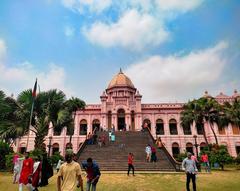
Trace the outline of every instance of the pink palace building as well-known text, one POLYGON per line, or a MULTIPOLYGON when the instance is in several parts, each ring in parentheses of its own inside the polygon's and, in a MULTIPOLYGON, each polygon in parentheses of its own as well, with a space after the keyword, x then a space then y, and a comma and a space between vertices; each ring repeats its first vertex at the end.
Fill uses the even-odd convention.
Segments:
MULTIPOLYGON (((180 114, 184 103, 141 103, 142 96, 129 78, 120 70, 120 72, 112 78, 106 90, 105 89, 100 97, 100 104, 90 104, 86 105, 85 109, 77 111, 77 115, 75 119, 75 127, 74 134, 72 138, 72 145, 74 152, 77 152, 82 142, 86 139, 86 135, 91 132, 96 128, 99 129, 108 130, 114 127, 116 131, 121 131, 126 129, 128 131, 139 131, 142 129, 142 125, 147 123, 153 136, 156 137, 160 136, 166 148, 171 155, 175 156, 179 153, 184 151, 197 152, 194 146, 197 142, 200 148, 199 150, 206 145, 203 135, 202 126, 192 126, 188 128, 183 128, 180 124, 180 114)), ((227 146, 229 152, 232 156, 236 156, 240 151, 240 131, 238 127, 232 127, 230 124, 228 127, 221 130, 216 126, 214 126, 218 139, 219 143, 227 146)), ((66 148, 69 144, 69 135, 65 128, 60 134, 53 133, 53 128, 50 128, 44 144, 45 144, 47 150, 51 154, 59 150, 63 156, 66 148)), ((222 103, 226 101, 231 102, 235 97, 240 96, 236 90, 232 96, 228 96, 221 93, 214 98, 219 102, 222 103)), ((26 148, 27 137, 25 136, 19 140, 14 148, 14 150, 20 149, 20 151, 26 148)), ((209 143, 215 143, 214 136, 209 127, 205 124, 206 133, 209 143)), ((29 138, 29 142, 27 150, 32 150, 34 146, 34 133, 31 132, 29 138)), ((209 96, 207 91, 204 96, 209 96)))

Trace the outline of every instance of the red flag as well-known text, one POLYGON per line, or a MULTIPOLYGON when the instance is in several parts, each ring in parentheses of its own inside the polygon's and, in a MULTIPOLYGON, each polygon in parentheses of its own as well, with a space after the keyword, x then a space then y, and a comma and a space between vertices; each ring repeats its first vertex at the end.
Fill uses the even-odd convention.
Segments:
POLYGON ((37 79, 36 79, 33 91, 32 92, 32 97, 35 98, 37 94, 37 79))

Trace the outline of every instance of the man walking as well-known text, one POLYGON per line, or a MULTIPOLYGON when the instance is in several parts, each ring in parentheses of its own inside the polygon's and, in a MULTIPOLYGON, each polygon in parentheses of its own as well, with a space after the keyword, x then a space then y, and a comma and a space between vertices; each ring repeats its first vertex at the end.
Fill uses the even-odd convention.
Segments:
POLYGON ((85 160, 82 164, 83 169, 86 171, 87 175, 87 191, 90 191, 91 188, 91 191, 96 191, 96 186, 101 174, 100 171, 99 167, 98 166, 95 162, 93 162, 92 158, 88 158, 86 162, 85 160))
POLYGON ((193 189, 193 191, 196 191, 196 174, 198 170, 197 169, 195 161, 191 159, 192 154, 191 153, 187 153, 187 158, 184 159, 182 163, 182 169, 185 170, 186 174, 186 179, 187 177, 186 183, 186 187, 187 191, 190 191, 189 184, 190 184, 190 180, 192 179, 193 189))
POLYGON ((129 173, 132 168, 132 173, 134 177, 134 171, 133 158, 133 153, 129 153, 128 158, 128 173, 127 173, 129 177, 129 173))
POLYGON ((75 190, 77 186, 81 188, 81 191, 83 191, 83 183, 81 175, 81 170, 80 166, 77 162, 73 161, 73 151, 70 149, 69 148, 66 152, 65 158, 66 162, 60 166, 59 173, 58 171, 57 185, 58 191, 75 191, 75 190), (78 186, 77 184, 78 181, 78 186))

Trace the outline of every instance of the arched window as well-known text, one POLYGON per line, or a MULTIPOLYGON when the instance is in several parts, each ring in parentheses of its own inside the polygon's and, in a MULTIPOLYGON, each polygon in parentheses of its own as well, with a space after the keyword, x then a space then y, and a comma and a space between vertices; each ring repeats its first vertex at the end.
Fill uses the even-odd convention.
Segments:
POLYGON ((176 158, 180 153, 179 144, 175 142, 175 143, 172 144, 172 153, 174 158, 176 158))
POLYGON ((156 134, 159 135, 164 135, 164 123, 162 119, 157 119, 156 124, 156 134))
POLYGON ((203 123, 197 123, 196 125, 197 131, 198 136, 199 135, 203 135, 204 129, 203 130, 204 126, 203 123))
POLYGON ((87 135, 87 121, 84 119, 80 121, 80 128, 79 135, 87 135))
POLYGON ((66 149, 72 149, 72 143, 67 143, 66 145, 66 149))
POLYGON ((177 121, 175 119, 171 119, 169 122, 170 134, 173 135, 177 135, 178 134, 177 127, 177 121))
POLYGON ((193 144, 191 143, 187 143, 186 146, 186 151, 192 153, 193 153, 193 144))
POLYGON ((52 146, 52 153, 53 155, 58 152, 59 152, 59 144, 58 143, 54 143, 52 146))
POLYGON ((240 142, 237 142, 236 145, 236 152, 238 156, 240 152, 240 142))
POLYGON ((207 145, 205 142, 201 142, 203 143, 200 143, 200 151, 203 151, 204 147, 208 146, 207 145))
POLYGON ((98 119, 94 119, 92 123, 92 130, 93 132, 96 128, 96 131, 99 131, 100 129, 100 121, 98 119))
POLYGON ((25 144, 24 142, 20 144, 20 153, 23 154, 26 150, 26 142, 25 144))
POLYGON ((192 134, 190 125, 185 126, 181 127, 183 128, 183 131, 184 135, 191 135, 192 134))
POLYGON ((148 119, 144 119, 143 124, 144 127, 148 127, 151 131, 151 121, 148 119))

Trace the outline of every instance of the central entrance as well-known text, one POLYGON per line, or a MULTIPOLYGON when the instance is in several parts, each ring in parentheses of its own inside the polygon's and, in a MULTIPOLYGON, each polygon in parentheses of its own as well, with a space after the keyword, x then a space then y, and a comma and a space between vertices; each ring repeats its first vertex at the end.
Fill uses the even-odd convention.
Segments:
POLYGON ((124 109, 119 109, 117 113, 117 121, 118 125, 117 123, 118 127, 118 130, 122 130, 126 129, 125 117, 125 113, 124 109))

